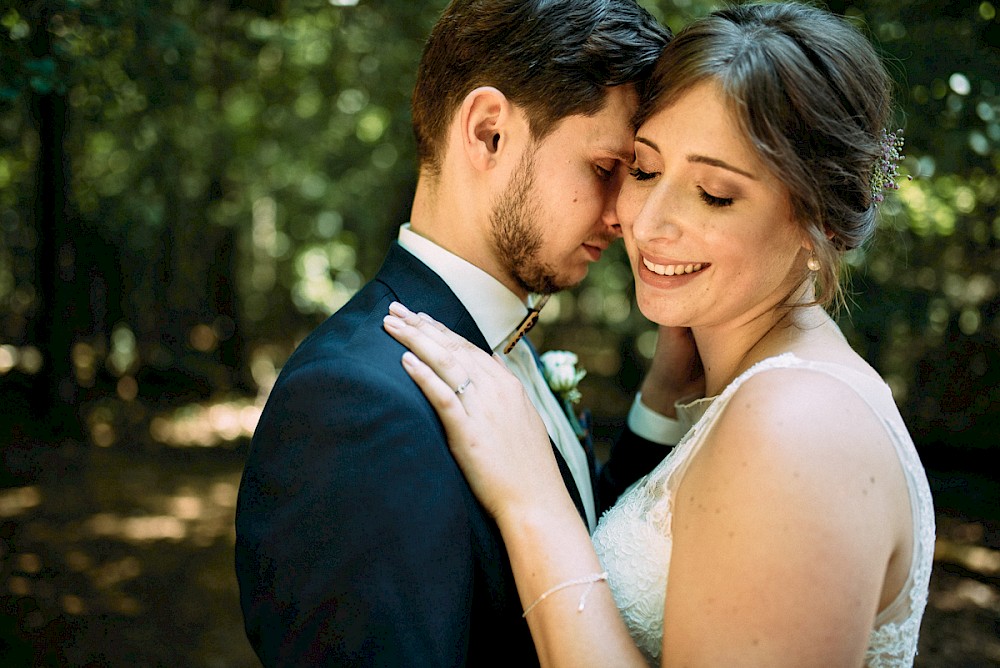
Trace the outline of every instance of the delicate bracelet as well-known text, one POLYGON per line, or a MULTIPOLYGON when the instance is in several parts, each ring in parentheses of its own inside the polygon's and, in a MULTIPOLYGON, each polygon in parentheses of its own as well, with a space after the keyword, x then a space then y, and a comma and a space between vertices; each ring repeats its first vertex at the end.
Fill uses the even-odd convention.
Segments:
POLYGON ((526 608, 522 614, 522 618, 525 618, 530 611, 549 596, 558 591, 576 585, 585 584, 589 585, 581 596, 577 612, 581 612, 584 608, 586 599, 594 585, 598 582, 608 580, 608 574, 605 570, 605 572, 593 574, 559 583, 543 593, 533 602, 526 608))

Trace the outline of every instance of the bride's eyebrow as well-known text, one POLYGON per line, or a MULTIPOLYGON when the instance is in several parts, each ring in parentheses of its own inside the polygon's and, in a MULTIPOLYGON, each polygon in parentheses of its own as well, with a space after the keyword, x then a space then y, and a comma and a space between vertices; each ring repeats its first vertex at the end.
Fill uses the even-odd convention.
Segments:
POLYGON ((644 144, 652 148, 657 152, 661 152, 659 147, 651 140, 637 135, 635 138, 636 142, 644 144))
POLYGON ((687 155, 687 161, 690 162, 706 164, 717 167, 739 174, 752 180, 758 180, 754 175, 740 168, 734 166, 724 161, 706 156, 698 155, 687 155))

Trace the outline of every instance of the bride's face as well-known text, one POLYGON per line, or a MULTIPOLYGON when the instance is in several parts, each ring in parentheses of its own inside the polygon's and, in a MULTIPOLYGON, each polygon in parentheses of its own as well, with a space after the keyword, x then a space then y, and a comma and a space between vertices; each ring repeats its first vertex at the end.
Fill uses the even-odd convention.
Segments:
POLYGON ((617 209, 635 278, 638 307, 648 319, 663 325, 697 327, 736 326, 780 304, 804 277, 806 235, 793 218, 787 190, 766 168, 745 137, 714 84, 706 83, 691 89, 670 106, 651 116, 638 130, 635 145, 636 161, 622 188, 617 209))

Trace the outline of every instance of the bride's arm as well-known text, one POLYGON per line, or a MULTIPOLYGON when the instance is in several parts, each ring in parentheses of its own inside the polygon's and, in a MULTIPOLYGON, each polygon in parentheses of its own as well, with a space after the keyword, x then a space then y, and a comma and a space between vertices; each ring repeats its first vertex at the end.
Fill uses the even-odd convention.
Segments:
POLYGON ((505 542, 528 623, 542 666, 618 666, 645 665, 618 612, 588 534, 562 482, 543 423, 515 377, 501 363, 424 316, 417 316, 394 305, 385 322, 386 330, 414 352, 405 354, 402 363, 442 418, 452 451, 478 498, 497 521, 505 542))
MULTIPOLYGON (((557 503, 521 513, 508 513, 498 522, 510 557, 521 601, 542 666, 645 666, 643 660, 627 631, 612 597, 607 582, 599 578, 604 574, 586 529, 565 490, 557 503)), ((554 479, 551 486, 562 485, 561 481, 554 479)))

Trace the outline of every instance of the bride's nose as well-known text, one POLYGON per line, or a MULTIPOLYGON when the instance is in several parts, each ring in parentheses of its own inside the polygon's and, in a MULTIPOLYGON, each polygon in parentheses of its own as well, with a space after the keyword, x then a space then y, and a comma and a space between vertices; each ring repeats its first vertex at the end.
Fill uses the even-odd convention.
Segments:
POLYGON ((633 222, 632 229, 633 234, 637 241, 646 241, 656 239, 675 241, 681 237, 682 231, 677 219, 677 213, 675 208, 672 204, 667 185, 661 183, 647 199, 633 222))

